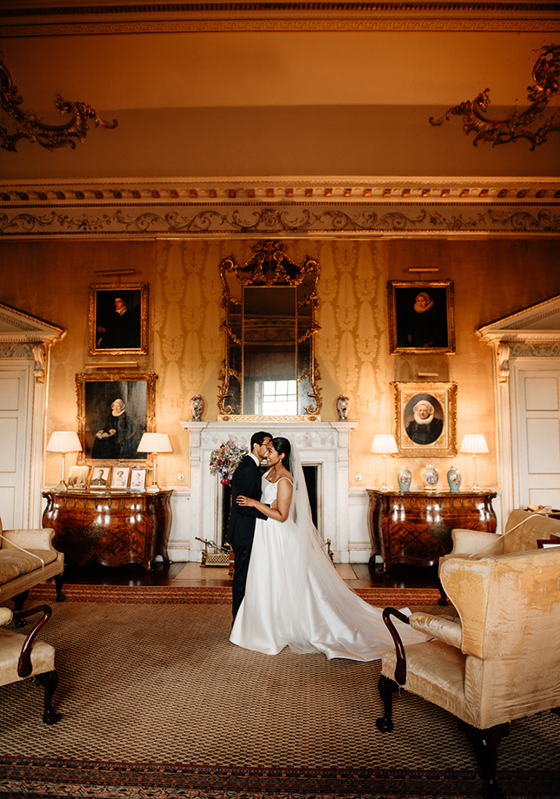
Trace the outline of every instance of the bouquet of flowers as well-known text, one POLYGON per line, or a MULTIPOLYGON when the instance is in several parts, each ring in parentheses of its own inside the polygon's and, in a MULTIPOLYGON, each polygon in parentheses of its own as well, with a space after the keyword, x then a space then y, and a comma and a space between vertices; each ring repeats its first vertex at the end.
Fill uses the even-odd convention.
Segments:
POLYGON ((226 442, 221 444, 219 448, 215 450, 211 453, 210 464, 210 472, 212 475, 219 474, 221 485, 230 485, 233 474, 238 465, 245 456, 249 454, 248 448, 239 446, 231 439, 226 442))

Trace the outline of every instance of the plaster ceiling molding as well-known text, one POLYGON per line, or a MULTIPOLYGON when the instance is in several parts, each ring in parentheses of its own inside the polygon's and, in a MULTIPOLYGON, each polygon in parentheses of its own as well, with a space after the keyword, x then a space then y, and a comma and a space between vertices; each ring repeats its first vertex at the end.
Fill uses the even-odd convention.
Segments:
POLYGON ((105 237, 168 238, 295 236, 392 236, 396 235, 489 236, 560 236, 560 179, 550 178, 520 179, 478 179, 368 178, 271 178, 148 179, 46 183, 42 181, 28 183, 0 182, 0 239, 16 239, 105 237))
POLYGON ((3 112, 0 116, 0 146, 5 150, 16 152, 18 140, 25 139, 32 143, 36 143, 51 151, 58 148, 68 146, 75 150, 77 140, 82 144, 86 143, 89 126, 87 120, 92 120, 96 127, 101 126, 109 129, 117 127, 117 119, 110 122, 103 120, 92 107, 82 102, 65 101, 58 93, 55 99, 55 108, 61 114, 71 114, 70 120, 63 125, 51 126, 39 121, 35 113, 22 111, 20 107, 24 99, 18 95, 18 91, 0 53, 0 104, 3 112))
POLYGON ((368 31, 444 32, 479 31, 524 33, 534 31, 553 32, 558 30, 558 4, 546 2, 488 2, 436 2, 432 3, 374 2, 292 2, 175 3, 109 2, 102 0, 91 4, 86 0, 6 0, 0 11, 0 35, 5 37, 24 36, 110 34, 168 32, 261 32, 276 31, 319 32, 333 30, 341 32, 368 31))
POLYGON ((532 70, 533 85, 529 86, 527 98, 530 106, 521 111, 514 109, 505 119, 493 120, 486 115, 490 102, 488 88, 480 93, 473 102, 467 101, 451 108, 439 119, 430 118, 429 122, 434 126, 440 126, 454 115, 463 116, 463 130, 467 135, 475 131, 473 146, 482 143, 490 143, 494 146, 513 143, 523 138, 529 142, 531 151, 547 142, 549 133, 560 133, 560 123, 556 122, 553 114, 545 121, 541 121, 537 130, 531 130, 528 126, 543 114, 549 102, 558 91, 558 81, 560 74, 560 45, 549 45, 542 48, 541 53, 532 70))
POLYGON ((66 330, 6 305, 0 303, 0 358, 13 359, 34 359, 34 375, 37 382, 43 384, 45 376, 45 370, 46 350, 55 343, 62 340, 66 335, 66 330))
POLYGON ((509 359, 523 357, 556 358, 560 357, 560 294, 528 308, 522 310, 477 329, 477 333, 481 339, 494 348, 498 363, 498 377, 500 382, 507 382, 509 377, 509 359))

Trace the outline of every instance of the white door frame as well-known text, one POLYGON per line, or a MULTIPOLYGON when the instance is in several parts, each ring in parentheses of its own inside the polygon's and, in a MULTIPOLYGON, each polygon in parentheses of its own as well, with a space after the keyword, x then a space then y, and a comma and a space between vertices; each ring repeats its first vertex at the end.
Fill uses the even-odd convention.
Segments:
POLYGON ((497 412, 498 470, 501 487, 501 518, 505 520, 513 509, 520 507, 521 499, 519 492, 519 465, 517 461, 517 395, 515 384, 517 377, 512 371, 522 369, 554 369, 560 361, 560 295, 482 327, 477 332, 481 339, 494 349, 494 371, 497 412))
POLYGON ((65 337, 66 330, 0 303, 0 363, 4 368, 29 370, 29 381, 27 394, 28 410, 28 444, 25 455, 22 475, 23 489, 27 494, 27 498, 23 505, 21 525, 27 528, 36 528, 41 526, 41 490, 44 454, 44 436, 46 416, 46 390, 50 358, 50 349, 53 344, 65 337))

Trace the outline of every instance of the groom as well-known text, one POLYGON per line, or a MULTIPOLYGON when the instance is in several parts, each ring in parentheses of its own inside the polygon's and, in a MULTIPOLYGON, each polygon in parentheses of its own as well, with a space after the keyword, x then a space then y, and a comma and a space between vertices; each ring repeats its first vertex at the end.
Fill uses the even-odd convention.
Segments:
POLYGON ((232 492, 231 503, 231 510, 226 537, 226 541, 231 545, 234 552, 235 562, 232 591, 233 598, 232 609, 234 619, 244 596, 247 574, 253 541, 256 518, 267 519, 267 517, 255 508, 239 506, 236 498, 241 495, 260 500, 261 494, 261 474, 258 468, 267 455, 267 447, 273 437, 267 432, 256 432, 251 438, 251 452, 243 459, 234 472, 231 485, 232 492))

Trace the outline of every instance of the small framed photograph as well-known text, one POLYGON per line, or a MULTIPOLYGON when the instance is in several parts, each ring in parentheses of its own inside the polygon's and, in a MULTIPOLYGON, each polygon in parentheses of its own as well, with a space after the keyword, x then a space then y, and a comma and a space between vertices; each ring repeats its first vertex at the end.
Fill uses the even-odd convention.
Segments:
POLYGON ((457 441, 456 432, 457 416, 456 407, 457 387, 456 383, 393 383, 394 397, 394 434, 399 450, 399 455, 413 457, 454 457, 457 453, 457 441))
POLYGON ((71 467, 68 482, 68 490, 85 491, 87 487, 89 471, 89 466, 81 466, 75 465, 71 467))
POLYGON ((126 491, 128 488, 128 484, 130 472, 130 467, 125 467, 118 465, 113 467, 111 482, 110 487, 111 491, 126 491))
POLYGON ((389 323, 389 333, 390 353, 400 354, 407 353, 427 353, 450 354, 455 353, 454 299, 453 280, 426 282, 416 281, 412 282, 388 281, 389 323))
POLYGON ((142 468, 132 468, 130 475, 130 491, 144 492, 146 487, 146 469, 142 468))
POLYGON ((111 283, 90 285, 89 322, 89 355, 112 354, 118 355, 129 354, 148 354, 148 283, 127 284, 111 283))
POLYGON ((89 489, 93 491, 106 491, 109 487, 111 471, 111 466, 95 466, 91 471, 91 475, 89 485, 89 489))

